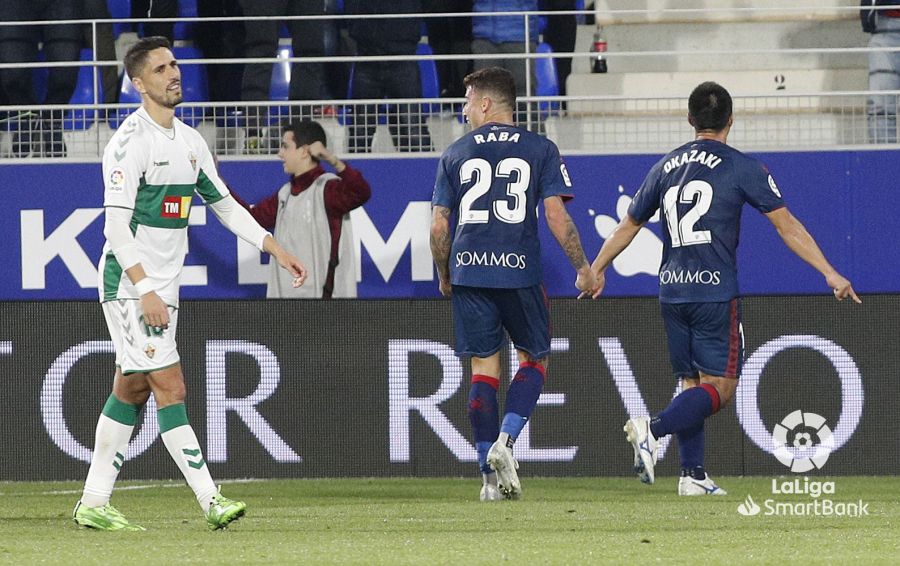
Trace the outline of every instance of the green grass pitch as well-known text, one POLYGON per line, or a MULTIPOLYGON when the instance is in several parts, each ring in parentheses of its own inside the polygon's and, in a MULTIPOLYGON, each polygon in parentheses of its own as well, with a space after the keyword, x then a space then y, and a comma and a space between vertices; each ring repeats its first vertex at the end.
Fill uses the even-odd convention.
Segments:
POLYGON ((650 488, 631 478, 533 478, 523 474, 524 499, 486 504, 478 502, 478 479, 423 479, 419 478, 284 480, 225 483, 223 494, 248 502, 248 515, 225 531, 209 532, 192 495, 185 486, 171 482, 123 482, 112 501, 129 519, 146 527, 146 532, 98 532, 76 527, 69 517, 82 487, 79 483, 0 483, 0 563, 19 564, 518 564, 852 564, 900 564, 900 491, 897 477, 835 477, 836 494, 822 496, 838 501, 865 501, 869 515, 857 518, 802 516, 742 516, 736 510, 749 494, 761 506, 768 497, 791 503, 812 502, 809 495, 771 495, 771 478, 715 478, 730 493, 725 497, 679 498, 675 493, 676 478, 661 478, 650 488))

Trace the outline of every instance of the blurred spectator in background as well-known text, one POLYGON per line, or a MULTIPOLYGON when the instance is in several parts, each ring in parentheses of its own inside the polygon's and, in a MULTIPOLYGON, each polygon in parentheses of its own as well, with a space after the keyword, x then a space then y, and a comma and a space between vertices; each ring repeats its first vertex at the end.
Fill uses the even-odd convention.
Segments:
MULTIPOLYGON (((131 14, 133 18, 175 18, 178 14, 178 0, 131 0, 131 14)), ((142 24, 143 31, 141 37, 163 36, 169 39, 172 43, 174 39, 174 21, 167 22, 146 22, 142 24)))
MULTIPOLYGON (((528 45, 526 46, 526 18, 520 15, 512 16, 477 16, 478 13, 497 12, 538 11, 538 0, 474 0, 474 7, 472 52, 475 57, 474 70, 495 66, 505 68, 513 74, 517 90, 517 97, 529 96, 526 79, 527 75, 526 69, 530 69, 531 92, 534 92, 535 77, 533 63, 526 63, 526 59, 521 57, 506 59, 478 59, 479 54, 512 54, 521 55, 526 53, 526 48, 531 54, 536 51, 539 29, 538 16, 528 16, 528 45)), ((515 118, 517 123, 523 126, 527 119, 526 103, 519 102, 515 118)))
MULTIPOLYGON (((863 30, 871 34, 869 48, 900 48, 900 0, 861 0, 862 8, 860 14, 863 30), (872 9, 881 6, 895 6, 884 10, 872 9)), ((870 95, 867 104, 869 142, 874 143, 897 143, 897 112, 898 102, 897 95, 870 95)), ((869 90, 900 90, 900 52, 872 51, 868 53, 869 71, 869 90)))
MULTIPOLYGON (((84 45, 94 50, 97 61, 116 61, 115 40, 113 33, 113 25, 109 23, 99 23, 95 26, 87 25, 84 30, 84 45), (96 28, 96 38, 94 30, 96 28)), ((100 102, 111 103, 116 103, 119 86, 117 65, 98 67, 102 82, 103 96, 100 102)), ((106 0, 84 0, 84 17, 88 19, 111 19, 110 14, 106 0)))
MULTIPOLYGON (((547 16, 547 26, 543 33, 544 40, 552 49, 554 53, 573 53, 576 44, 577 18, 573 13, 569 15, 553 15, 547 16)), ((561 97, 566 95, 566 79, 571 73, 572 55, 555 58, 555 62, 560 92, 561 97)), ((541 9, 547 11, 576 11, 576 0, 541 0, 541 9)))
MULTIPOLYGON (((346 14, 364 16, 352 21, 349 27, 350 35, 356 42, 359 56, 382 56, 415 55, 416 47, 420 40, 423 22, 420 17, 377 18, 365 17, 380 14, 400 14, 423 13, 422 0, 345 0, 346 14)), ((350 99, 415 98, 421 97, 421 85, 418 61, 358 61, 354 65, 350 99)), ((431 151, 430 135, 418 105, 398 104, 388 114, 388 124, 395 147, 400 151, 431 151)), ((369 152, 377 124, 378 105, 356 105, 349 131, 348 146, 350 153, 369 152)))
POLYGON ((369 185, 359 172, 332 154, 326 147, 326 134, 320 124, 312 121, 304 121, 284 126, 279 157, 290 180, 275 193, 250 207, 233 192, 233 196, 248 209, 260 225, 274 233, 286 250, 295 255, 308 269, 307 282, 297 289, 291 285, 291 278, 282 276, 276 262, 270 260, 270 273, 267 290, 267 298, 353 298, 357 297, 356 260, 349 212, 367 203, 371 193, 369 185), (336 174, 326 172, 320 164, 324 161, 336 170, 336 174))
MULTIPOLYGON (((337 38, 337 28, 334 20, 287 20, 286 24, 291 37, 294 57, 318 57, 334 55, 337 38)), ((335 0, 239 0, 244 16, 312 16, 335 12, 335 0)), ((333 98, 327 87, 323 62, 308 63, 293 63, 288 96, 292 100, 325 100, 333 98)), ((280 20, 258 20, 246 19, 245 24, 244 56, 248 58, 276 57, 279 38, 280 20)), ((273 63, 245 64, 243 75, 241 100, 246 101, 268 100, 273 63)), ((305 106, 301 110, 301 115, 306 117, 328 111, 330 107, 313 109, 305 106)), ((253 129, 262 125, 248 119, 249 137, 254 138, 253 129)), ((251 117, 256 115, 255 109, 250 109, 251 117)))
MULTIPOLYGON (((456 54, 471 54, 472 30, 472 17, 430 17, 425 20, 429 43, 435 55, 456 54)), ((439 81, 441 98, 462 98, 466 94, 462 79, 472 71, 472 60, 445 60, 436 62, 439 81)), ((424 13, 470 13, 473 8, 473 0, 423 0, 424 13)))
MULTIPOLYGON (((38 43, 42 44, 43 53, 47 62, 78 61, 83 39, 83 28, 79 25, 56 25, 40 26, 0 26, 0 63, 38 62, 38 43)), ((77 78, 78 66, 49 68, 46 97, 41 101, 33 90, 33 67, 5 68, 2 74, 2 85, 9 103, 14 105, 33 106, 39 104, 67 104, 71 98, 77 78)), ((53 157, 65 156, 65 148, 62 138, 61 110, 40 112, 40 122, 33 117, 20 119, 13 141, 14 156, 23 157, 30 154, 53 157)), ((0 5, 0 21, 5 22, 48 20, 73 20, 84 17, 84 6, 81 0, 61 2, 50 0, 1 0, 0 5)))
MULTIPOLYGON (((211 21, 197 22, 194 43, 207 58, 243 58, 244 32, 244 24, 240 21, 211 21)), ((241 99, 241 84, 243 73, 243 64, 207 64, 207 70, 210 101, 235 101, 241 99)), ((242 16, 242 12, 238 0, 198 0, 198 17, 232 18, 242 16)))

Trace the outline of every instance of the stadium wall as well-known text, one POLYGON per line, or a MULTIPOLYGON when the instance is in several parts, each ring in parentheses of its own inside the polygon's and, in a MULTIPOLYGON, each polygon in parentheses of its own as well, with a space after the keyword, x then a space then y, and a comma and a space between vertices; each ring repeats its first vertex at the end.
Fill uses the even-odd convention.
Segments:
MULTIPOLYGON (((96 162, 0 166, 3 205, 0 210, 0 263, 7 269, 0 281, 0 300, 94 300, 97 295, 96 265, 102 245, 102 183, 100 167, 96 162)), ((896 173, 897 151, 823 151, 761 154, 793 212, 803 220, 835 265, 864 293, 900 293, 900 227, 893 204, 900 189, 896 173)), ((430 200, 437 158, 416 158, 383 160, 355 158, 350 161, 364 173, 374 189, 371 201, 354 213, 354 232, 359 250, 359 295, 363 298, 425 298, 439 295, 429 249, 430 200)), ((191 212, 191 244, 182 281, 182 296, 191 299, 238 299, 264 296, 265 261, 253 247, 238 241, 196 199, 191 212)), ((648 169, 660 158, 655 155, 615 155, 607 156, 570 156, 565 159, 575 187, 576 198, 568 205, 589 256, 594 254, 623 214, 648 169)), ((821 277, 789 252, 763 216, 747 208, 744 215, 743 246, 739 248, 740 282, 744 295, 806 294, 826 291, 821 277)), ((662 248, 658 221, 653 221, 608 273, 607 293, 612 296, 653 296, 657 291, 656 275, 662 248)), ((223 177, 251 203, 273 193, 285 179, 279 161, 222 162, 223 177)), ((573 272, 547 229, 542 225, 547 289, 551 296, 572 296, 573 272)))
MULTIPOLYGON (((179 317, 178 340, 187 382, 189 414, 214 477, 477 476, 474 447, 470 444, 465 406, 468 376, 453 352, 449 300, 259 301, 184 301, 179 317)), ((834 450, 824 464, 806 475, 896 474, 896 408, 900 402, 900 337, 898 296, 871 295, 859 306, 822 296, 751 297, 744 300, 746 364, 735 401, 708 422, 707 465, 717 475, 791 475, 773 454, 772 429, 795 410, 820 414, 833 434, 834 450)), ((656 299, 552 300, 554 335, 552 363, 544 395, 515 450, 525 476, 629 475, 633 455, 620 430, 627 416, 660 411, 675 393, 656 299)), ((3 378, 0 480, 79 480, 86 474, 96 419, 110 389, 114 358, 99 306, 95 302, 0 301, 0 374, 3 378)), ((144 412, 121 476, 125 479, 175 478, 178 474, 158 436, 152 404, 144 412)), ((677 448, 667 445, 657 474, 677 474, 677 448)))

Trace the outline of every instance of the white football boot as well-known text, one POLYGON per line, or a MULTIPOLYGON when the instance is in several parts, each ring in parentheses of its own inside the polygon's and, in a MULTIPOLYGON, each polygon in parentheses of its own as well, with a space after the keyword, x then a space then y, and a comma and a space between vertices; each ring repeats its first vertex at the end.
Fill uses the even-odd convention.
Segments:
POLYGON ((650 431, 650 418, 645 416, 628 419, 623 429, 626 434, 626 438, 631 444, 634 450, 634 469, 643 483, 652 485, 656 479, 654 469, 657 459, 659 442, 650 431))
POLYGON ((722 496, 727 495, 727 492, 718 486, 712 479, 709 474, 705 474, 705 479, 701 480, 696 479, 688 475, 683 474, 678 483, 678 496, 694 496, 711 495, 722 496))
POLYGON ((497 474, 500 494, 509 499, 520 499, 522 491, 521 486, 517 473, 518 465, 512 454, 512 450, 506 446, 503 441, 498 440, 491 447, 488 453, 487 462, 490 466, 497 474))

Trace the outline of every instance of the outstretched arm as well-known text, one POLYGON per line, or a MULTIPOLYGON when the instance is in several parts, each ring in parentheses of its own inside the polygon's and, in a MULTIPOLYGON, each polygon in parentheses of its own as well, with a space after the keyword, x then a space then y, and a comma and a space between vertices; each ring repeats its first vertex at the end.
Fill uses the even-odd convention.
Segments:
POLYGON ((817 270, 825 277, 827 285, 832 288, 836 298, 840 301, 849 296, 857 303, 862 302, 854 291, 850 282, 834 269, 827 260, 812 236, 808 232, 803 224, 791 214, 786 206, 765 214, 775 227, 779 235, 790 250, 817 270))
POLYGON ((450 296, 452 291, 449 270, 449 259, 452 241, 449 228, 449 219, 451 212, 449 208, 435 205, 433 209, 431 228, 430 244, 433 258, 438 272, 439 280, 439 289, 443 296, 450 296))
POLYGON ((627 214, 617 226, 610 237, 605 241, 593 263, 591 268, 597 278, 598 286, 592 297, 597 298, 602 292, 605 285, 605 271, 613 260, 631 243, 638 233, 643 225, 627 214))
POLYGON ((593 293, 596 288, 596 279, 591 270, 581 244, 578 231, 566 209, 562 199, 558 195, 544 199, 544 204, 547 223, 551 231, 577 273, 575 285, 582 293, 593 293))
POLYGON ((283 249, 279 243, 267 232, 261 227, 246 209, 239 205, 232 196, 227 196, 209 206, 225 227, 246 241, 254 245, 262 251, 269 253, 280 266, 290 272, 294 278, 293 287, 300 287, 304 282, 307 276, 307 271, 304 265, 292 254, 283 249))

